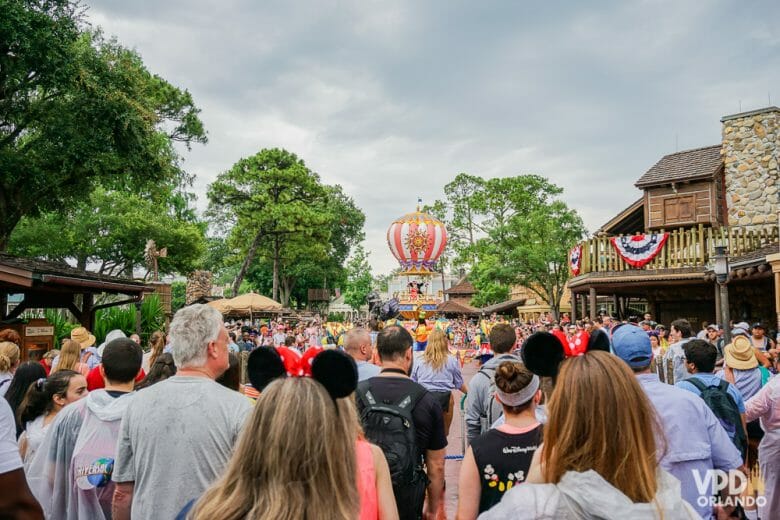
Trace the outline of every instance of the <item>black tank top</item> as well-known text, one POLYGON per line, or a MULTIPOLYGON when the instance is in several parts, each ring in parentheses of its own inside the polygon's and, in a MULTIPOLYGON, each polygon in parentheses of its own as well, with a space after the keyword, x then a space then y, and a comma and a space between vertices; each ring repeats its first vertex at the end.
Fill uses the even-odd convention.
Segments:
POLYGON ((528 471, 535 451, 542 444, 542 424, 529 431, 519 434, 508 434, 495 429, 490 429, 472 442, 471 446, 480 476, 481 490, 479 513, 486 511, 499 502, 506 491, 526 480, 528 471))

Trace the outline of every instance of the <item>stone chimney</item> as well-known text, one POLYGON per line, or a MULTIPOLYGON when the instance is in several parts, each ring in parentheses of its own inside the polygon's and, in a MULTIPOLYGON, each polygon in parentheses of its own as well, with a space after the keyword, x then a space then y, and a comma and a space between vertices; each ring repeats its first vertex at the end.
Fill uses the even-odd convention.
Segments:
POLYGON ((780 174, 777 166, 780 161, 780 108, 774 106, 746 112, 725 116, 720 120, 723 124, 721 153, 724 163, 724 179, 727 210, 727 222, 729 226, 754 226, 771 225, 777 222, 780 205, 778 194, 780 186, 780 174))

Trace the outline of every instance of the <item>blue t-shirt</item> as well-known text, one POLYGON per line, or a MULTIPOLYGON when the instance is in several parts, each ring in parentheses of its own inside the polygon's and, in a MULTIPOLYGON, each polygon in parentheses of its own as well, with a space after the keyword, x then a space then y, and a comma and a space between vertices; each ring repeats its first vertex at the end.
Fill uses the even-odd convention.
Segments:
MULTIPOLYGON (((690 376, 698 379, 707 386, 718 386, 723 380, 718 374, 710 373, 697 373, 690 376)), ((727 393, 732 396, 736 404, 740 414, 745 414, 745 404, 741 394, 735 385, 728 383, 727 393)), ((700 396, 701 392, 693 385, 686 380, 677 382, 675 386, 686 390, 700 396)))

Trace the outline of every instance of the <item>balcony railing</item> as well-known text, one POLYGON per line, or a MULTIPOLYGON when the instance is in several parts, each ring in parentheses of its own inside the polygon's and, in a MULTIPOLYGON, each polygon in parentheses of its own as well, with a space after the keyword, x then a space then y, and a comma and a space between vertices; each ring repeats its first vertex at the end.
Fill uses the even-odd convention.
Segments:
MULTIPOLYGON (((733 228, 721 227, 717 228, 700 226, 688 229, 681 228, 669 232, 669 236, 663 248, 652 261, 644 266, 641 270, 671 269, 707 266, 714 253, 714 247, 722 245, 726 246, 730 258, 735 258, 768 245, 778 243, 778 226, 749 229, 738 227, 733 228)), ((620 257, 610 241, 610 237, 594 237, 583 242, 581 275, 594 272, 635 271, 640 270, 627 263, 620 257)))

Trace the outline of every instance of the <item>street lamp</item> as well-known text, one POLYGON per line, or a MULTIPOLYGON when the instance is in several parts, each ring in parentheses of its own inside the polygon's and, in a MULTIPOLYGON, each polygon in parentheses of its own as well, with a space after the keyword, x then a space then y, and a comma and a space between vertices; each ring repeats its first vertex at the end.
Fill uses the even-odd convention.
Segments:
POLYGON ((729 324, 730 318, 729 311, 728 290, 727 286, 729 271, 729 261, 726 246, 715 246, 714 265, 714 273, 719 287, 720 297, 720 307, 721 315, 719 318, 724 331, 724 340, 726 344, 731 343, 731 337, 729 324))

